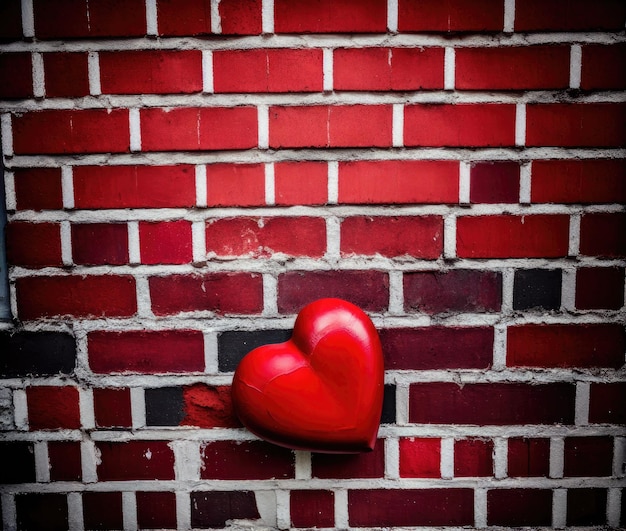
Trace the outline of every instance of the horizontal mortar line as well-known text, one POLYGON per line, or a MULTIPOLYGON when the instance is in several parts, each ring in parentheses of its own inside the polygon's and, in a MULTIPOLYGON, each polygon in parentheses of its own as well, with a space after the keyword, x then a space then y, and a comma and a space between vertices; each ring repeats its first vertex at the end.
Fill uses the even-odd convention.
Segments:
POLYGON ((492 103, 515 105, 521 103, 531 104, 536 103, 554 104, 559 103, 618 103, 626 101, 626 91, 601 91, 590 93, 574 92, 562 90, 519 91, 515 92, 501 91, 419 91, 405 92, 341 92, 325 93, 321 92, 309 93, 204 93, 155 95, 151 94, 131 95, 104 94, 98 97, 90 96, 72 99, 11 100, 0 100, 2 112, 21 112, 47 110, 67 110, 145 108, 162 108, 169 109, 195 107, 209 108, 265 105, 286 106, 355 105, 431 104, 492 103))
POLYGON ((14 155, 5 158, 5 166, 8 170, 25 167, 52 167, 98 165, 124 166, 129 165, 143 165, 154 166, 159 165, 229 163, 265 163, 287 161, 318 161, 322 162, 339 161, 344 162, 398 160, 435 160, 469 161, 494 160, 519 161, 560 159, 592 159, 599 158, 620 159, 626 157, 626 148, 575 148, 553 147, 518 148, 503 148, 407 147, 403 148, 373 149, 346 148, 342 149, 329 148, 311 149, 283 149, 201 152, 152 152, 108 154, 48 155, 14 155))
POLYGON ((577 43, 614 44, 626 41, 623 32, 572 32, 520 33, 508 34, 498 33, 490 35, 480 34, 456 35, 440 34, 382 33, 369 35, 323 34, 311 34, 297 35, 279 34, 236 37, 212 36, 215 38, 167 37, 162 36, 157 39, 145 37, 118 39, 79 40, 65 41, 56 40, 6 43, 0 46, 1 52, 58 52, 60 48, 67 52, 85 51, 190 50, 237 50, 275 48, 338 48, 431 46, 436 47, 452 46, 457 48, 472 47, 527 46, 546 44, 565 45, 577 43))

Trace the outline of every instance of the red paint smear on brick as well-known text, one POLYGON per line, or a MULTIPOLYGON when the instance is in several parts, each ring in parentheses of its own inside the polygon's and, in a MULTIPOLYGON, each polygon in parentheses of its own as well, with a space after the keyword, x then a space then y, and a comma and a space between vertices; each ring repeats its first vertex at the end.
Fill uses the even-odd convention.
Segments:
POLYGON ((230 386, 220 386, 212 387, 201 383, 188 386, 183 389, 183 396, 185 416, 180 425, 192 426, 203 428, 226 427, 241 427, 242 425, 233 412, 230 390, 230 386))

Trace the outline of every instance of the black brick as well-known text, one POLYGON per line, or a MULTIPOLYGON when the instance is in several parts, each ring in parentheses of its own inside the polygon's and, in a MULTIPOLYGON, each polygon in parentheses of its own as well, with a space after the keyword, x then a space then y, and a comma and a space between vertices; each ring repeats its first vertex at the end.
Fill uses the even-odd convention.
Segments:
POLYGON ((57 530, 68 529, 68 515, 67 494, 51 494, 29 493, 27 494, 19 494, 15 497, 17 516, 17 528, 26 531, 57 530))
POLYGON ((383 405, 381 419, 381 424, 391 424, 396 423, 396 385, 384 385, 384 392, 383 405))
POLYGON ((260 331, 229 331, 221 333, 218 338, 218 366, 220 372, 234 372, 242 358, 252 350, 263 345, 281 343, 287 341, 292 335, 292 330, 262 330, 260 331))
POLYGON ((519 270, 515 272, 514 283, 513 310, 545 309, 546 310, 559 310, 561 305, 561 289, 562 271, 558 269, 556 270, 533 269, 531 270, 519 270))
POLYGON ((0 377, 23 377, 31 375, 42 376, 59 374, 71 374, 75 368, 76 358, 76 347, 75 340, 70 334, 55 332, 21 332, 13 334, 6 332, 0 334, 0 377))
POLYGON ((35 468, 33 444, 27 442, 0 442, 0 484, 5 484, 26 483, 35 481, 35 468))
POLYGON ((606 524, 606 515, 607 493, 607 489, 591 488, 577 488, 573 489, 569 489, 567 495, 567 517, 566 525, 571 526, 602 526, 606 524))
POLYGON ((146 426, 179 426, 184 417, 185 413, 184 408, 183 391, 182 387, 163 387, 161 388, 153 388, 145 390, 146 420, 146 426))
POLYGON ((223 492, 216 491, 212 492, 191 492, 191 524, 193 528, 223 528, 228 520, 241 519, 256 519, 260 518, 256 503, 255 494, 251 491, 225 491, 223 492))

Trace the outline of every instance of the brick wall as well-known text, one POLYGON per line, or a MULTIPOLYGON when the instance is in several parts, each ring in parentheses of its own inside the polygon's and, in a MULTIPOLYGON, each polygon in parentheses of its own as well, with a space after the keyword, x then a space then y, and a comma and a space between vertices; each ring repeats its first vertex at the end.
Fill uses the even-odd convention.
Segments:
POLYGON ((179 529, 224 527, 243 519, 265 527, 543 526, 625 526, 626 393, 624 307, 626 204, 626 5, 620 0, 316 0, 4 0, 0 5, 0 99, 12 319, 0 332, 0 511, 4 529, 179 529), (327 296, 345 297, 368 312, 380 332, 385 358, 385 400, 378 444, 371 454, 339 456, 294 452, 257 440, 233 417, 229 387, 239 359, 255 346, 287 340, 297 312, 308 302, 327 296))

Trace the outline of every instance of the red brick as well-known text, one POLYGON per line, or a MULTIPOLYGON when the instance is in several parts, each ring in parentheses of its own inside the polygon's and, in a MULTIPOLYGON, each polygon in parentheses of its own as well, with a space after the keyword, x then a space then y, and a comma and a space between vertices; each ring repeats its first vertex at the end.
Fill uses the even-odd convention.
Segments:
POLYGON ((45 83, 45 91, 46 97, 80 97, 89 95, 88 62, 88 56, 87 52, 52 52, 43 54, 44 73, 45 83))
POLYGON ((626 44, 624 43, 609 45, 586 45, 582 47, 582 66, 580 87, 585 90, 602 89, 626 89, 626 44))
POLYGON ((622 30, 626 19, 626 7, 621 0, 606 0, 592 5, 586 0, 525 0, 516 4, 515 21, 515 31, 548 31, 553 30, 562 31, 601 30, 622 30))
POLYGON ((15 503, 17 524, 16 529, 31 531, 48 530, 61 530, 68 529, 68 510, 67 495, 64 493, 24 493, 15 495, 15 503))
POLYGON ((488 477, 493 475, 493 441, 480 439, 461 439, 454 442, 454 477, 488 477))
POLYGON ((623 363, 626 334, 623 326, 616 324, 578 324, 574 325, 523 325, 509 327, 507 335, 507 365, 514 367, 608 367, 619 368, 623 363))
POLYGON ((312 453, 312 474, 313 478, 334 479, 373 478, 380 478, 384 477, 384 463, 385 459, 384 444, 384 440, 378 440, 372 452, 348 455, 336 454, 312 453))
POLYGON ((27 320, 48 317, 70 315, 76 317, 90 318, 103 317, 129 317, 135 314, 137 308, 135 282, 134 278, 129 276, 93 276, 46 276, 16 279, 18 312, 21 319, 27 320))
POLYGON ((50 441, 48 445, 50 481, 81 481, 82 476, 81 461, 81 446, 80 442, 50 441))
POLYGON ((174 453, 167 441, 152 441, 136 440, 127 442, 96 442, 96 451, 100 452, 100 461, 97 466, 98 481, 154 480, 175 480, 174 469, 174 453))
POLYGON ((356 161, 339 163, 339 188, 338 195, 339 203, 363 204, 441 203, 459 203, 459 163, 455 161, 405 161, 356 161))
POLYGON ((462 258, 520 258, 563 257, 567 255, 569 235, 569 217, 565 215, 532 215, 524 216, 502 215, 493 216, 461 217, 457 218, 457 255, 462 258))
POLYGON ((399 441, 399 449, 400 455, 399 459, 400 477, 417 478, 441 478, 441 440, 438 438, 412 438, 401 438, 399 441))
POLYGON ((249 149, 257 146, 257 110, 253 107, 243 106, 228 108, 223 107, 203 108, 175 108, 170 110, 157 108, 145 108, 140 110, 142 147, 143 151, 167 151, 249 149))
POLYGON ((564 477, 612 476, 613 460, 613 437, 607 436, 591 436, 589 437, 566 437, 564 447, 564 477))
POLYGON ((334 527, 335 522, 334 517, 334 492, 322 490, 292 490, 290 493, 290 508, 291 522, 292 526, 298 528, 325 527, 329 528, 334 527))
POLYGON ((146 32, 146 23, 145 2, 141 0, 56 0, 52 3, 47 0, 33 0, 34 12, 35 34, 39 39, 57 39, 91 37, 127 37, 144 36, 146 32))
POLYGON ((295 477, 295 460, 293 451, 261 441, 215 441, 205 444, 201 449, 201 479, 219 479, 232 480, 255 479, 286 479, 295 477))
POLYGON ((63 208, 62 198, 61 173, 61 168, 18 168, 13 170, 14 176, 17 210, 54 210, 63 208))
POLYGON ((176 36, 206 35, 211 33, 211 0, 157 0, 157 8, 158 30, 159 35, 176 36))
POLYGON ((55 387, 47 386, 38 386, 26 388, 29 430, 79 429, 81 425, 79 406, 79 397, 77 388, 68 386, 55 387))
POLYGON ((274 0, 274 28, 276 33, 385 33, 387 28, 387 4, 385 0, 318 0, 314 2, 307 0, 274 0))
POLYGON ((237 428, 242 426, 234 413, 232 403, 230 386, 209 386, 202 383, 198 383, 183 388, 183 399, 185 414, 181 425, 198 427, 199 428, 237 428))
POLYGON ((34 451, 33 443, 22 441, 0 441, 0 482, 4 485, 22 483, 31 483, 35 482, 36 478, 34 451))
POLYGON ((520 167, 518 162, 498 161, 496 162, 480 162, 472 165, 470 171, 470 203, 518 203, 520 190, 520 167))
POLYGON ((16 154, 47 154, 128 152, 130 143, 128 109, 89 109, 87 110, 48 110, 29 112, 19 116, 13 116, 14 150, 16 154))
POLYGON ((262 0, 220 0, 218 8, 221 21, 221 33, 227 35, 259 35, 262 31, 262 0))
POLYGON ((120 223, 94 223, 90 224, 72 224, 71 228, 72 248, 72 256, 75 264, 86 265, 120 265, 127 264, 129 260, 128 243, 128 228, 126 224, 120 223))
MULTIPOLYGON (((193 330, 177 330, 173 331, 136 331, 114 332, 96 331, 88 334, 88 353, 89 365, 94 372, 102 374, 131 372, 148 374, 198 372, 204 370, 204 342, 202 332, 193 330)), ((125 407, 124 402, 118 407, 125 407)))
POLYGON ((451 270, 449 271, 425 271, 405 273, 403 278, 405 310, 423 312, 429 314, 433 314, 449 312, 500 312, 502 296, 502 277, 500 273, 487 271, 471 270, 451 270))
POLYGON ((137 521, 139 529, 175 529, 177 526, 176 509, 176 494, 173 492, 136 492, 137 512, 137 521))
POLYGON ((529 104, 526 108, 526 146, 560 146, 565 147, 590 146, 623 147, 626 143, 626 130, 623 126, 626 121, 626 104, 618 103, 606 103, 572 104, 529 104))
POLYGON ((21 16, 21 0, 5 0, 0 6, 0 40, 4 41, 21 40, 23 36, 21 16))
POLYGON ((339 106, 313 106, 271 107, 269 115, 269 143, 272 148, 293 147, 390 147, 392 138, 392 107, 388 105, 341 105, 339 106))
POLYGON ((6 245, 7 259, 9 264, 35 268, 49 266, 62 266, 60 231, 60 225, 56 223, 35 223, 18 221, 9 223, 6 228, 6 245))
POLYGON ((244 273, 216 272, 203 275, 188 275, 156 276, 149 279, 152 308, 155 315, 174 315, 181 312, 204 311, 210 311, 219 314, 250 314, 261 313, 263 306, 263 294, 262 277, 255 273, 244 273))
POLYGON ((577 309, 582 309, 586 310, 595 309, 606 309, 619 310, 624 304, 624 279, 625 277, 624 268, 615 267, 605 268, 583 268, 577 268, 576 279, 576 289, 575 304, 577 309))
POLYGON ((73 171, 75 207, 81 209, 190 207, 196 204, 194 168, 190 165, 176 165, 174 166, 75 166, 73 171))
POLYGON ((569 46, 544 45, 546 46, 486 48, 458 48, 455 53, 455 88, 461 90, 525 90, 548 89, 564 89, 569 87, 569 68, 570 50, 569 46))
POLYGON ((549 473, 550 440, 547 438, 512 438, 508 440, 508 477, 548 477, 549 473))
POLYGON ((379 330, 380 337, 385 357, 385 365, 387 369, 396 370, 468 369, 486 369, 491 365, 493 358, 493 345, 494 333, 491 327, 451 327, 433 326, 421 328, 388 328, 379 330))
POLYGON ((440 424, 466 424, 489 425, 526 424, 574 424, 574 411, 575 385, 562 383, 532 385, 515 383, 468 384, 460 386, 455 383, 415 383, 410 385, 409 410, 409 421, 413 423, 440 424))
POLYGON ((406 105, 404 117, 404 146, 431 146, 435 147, 454 146, 483 147, 494 146, 513 146, 515 142, 515 106, 510 104, 418 104, 420 105, 406 105))
POLYGON ((307 92, 323 91, 323 51, 319 49, 256 49, 254 50, 234 50, 214 51, 213 56, 214 88, 215 93, 242 93, 254 92, 258 93, 307 92), (238 76, 232 73, 239 72, 238 76))
POLYGON ((283 162, 275 162, 274 168, 275 204, 280 206, 299 205, 317 205, 326 204, 328 199, 328 166, 326 162, 306 161, 287 161, 283 162))
POLYGON ((191 222, 183 220, 176 221, 152 222, 139 222, 139 235, 141 263, 146 264, 183 264, 192 262, 192 237, 191 222))
POLYGON ((143 94, 194 93, 201 92, 203 87, 202 76, 202 55, 200 50, 146 50, 142 51, 128 51, 100 52, 100 70, 102 94, 143 94))
POLYGON ((503 2, 498 0, 447 0, 443 2, 439 0, 421 0, 417 2, 410 0, 398 0, 398 29, 402 32, 456 32, 479 31, 503 31, 504 9, 503 2))
POLYGON ((84 492, 82 496, 83 514, 84 525, 86 529, 123 529, 122 493, 118 492, 84 492))
POLYGON ((128 428, 132 427, 132 421, 130 397, 130 388, 93 388, 94 413, 96 426, 100 428, 106 428, 121 427, 128 428))
POLYGON ((552 522, 552 507, 553 491, 548 489, 539 489, 517 488, 515 489, 495 489, 487 491, 487 524, 491 525, 512 527, 525 526, 537 527, 542 526, 550 526, 552 522))
POLYGON ((0 86, 0 98, 5 99, 14 99, 29 98, 33 96, 33 88, 32 67, 31 54, 27 52, 20 52, 16 53, 0 53, 0 77, 4 80, 0 86))
POLYGON ((277 253, 295 256, 321 257, 326 249, 326 224, 324 218, 300 217, 280 217, 258 218, 240 217, 209 220, 206 225, 206 247, 209 254, 214 253, 218 256, 235 256, 270 257, 277 253))
POLYGON ((333 60, 333 90, 352 90, 361 91, 365 90, 386 91, 393 90, 397 91, 408 90, 443 89, 444 75, 444 48, 360 48, 338 49, 334 51, 333 60))
POLYGON ((260 206, 265 205, 265 172, 264 165, 259 163, 245 164, 218 163, 207 165, 207 172, 208 206, 260 206))
POLYGON ((389 299, 389 283, 388 276, 382 271, 294 271, 281 274, 278 279, 278 308, 280 313, 297 313, 307 304, 320 298, 329 297, 341 298, 353 303, 365 311, 383 312, 387 307, 389 299))
POLYGON ((537 160, 532 162, 532 180, 531 199, 533 203, 626 203, 626 159, 591 159, 589 160, 537 160))
POLYGON ((399 527, 416 526, 472 526, 474 522, 474 497, 473 490, 468 488, 456 488, 430 489, 386 489, 364 490, 348 490, 349 525, 357 527, 384 527, 395 526, 399 527))
POLYGON ((591 383, 590 388, 589 423, 608 424, 626 424, 626 382, 620 382, 616 383, 591 383))
POLYGON ((340 239, 342 256, 348 256, 352 254, 363 255, 381 255, 387 257, 409 256, 426 259, 436 259, 441 255, 443 248, 443 222, 440 216, 370 217, 353 216, 344 219, 341 225, 341 232, 340 239), (397 234, 402 234, 403 238, 397 238, 397 234))
POLYGON ((611 258, 620 258, 626 256, 626 238, 623 237, 626 232, 626 214, 622 213, 596 213, 583 215, 581 221, 580 244, 580 255, 595 256, 611 258))

